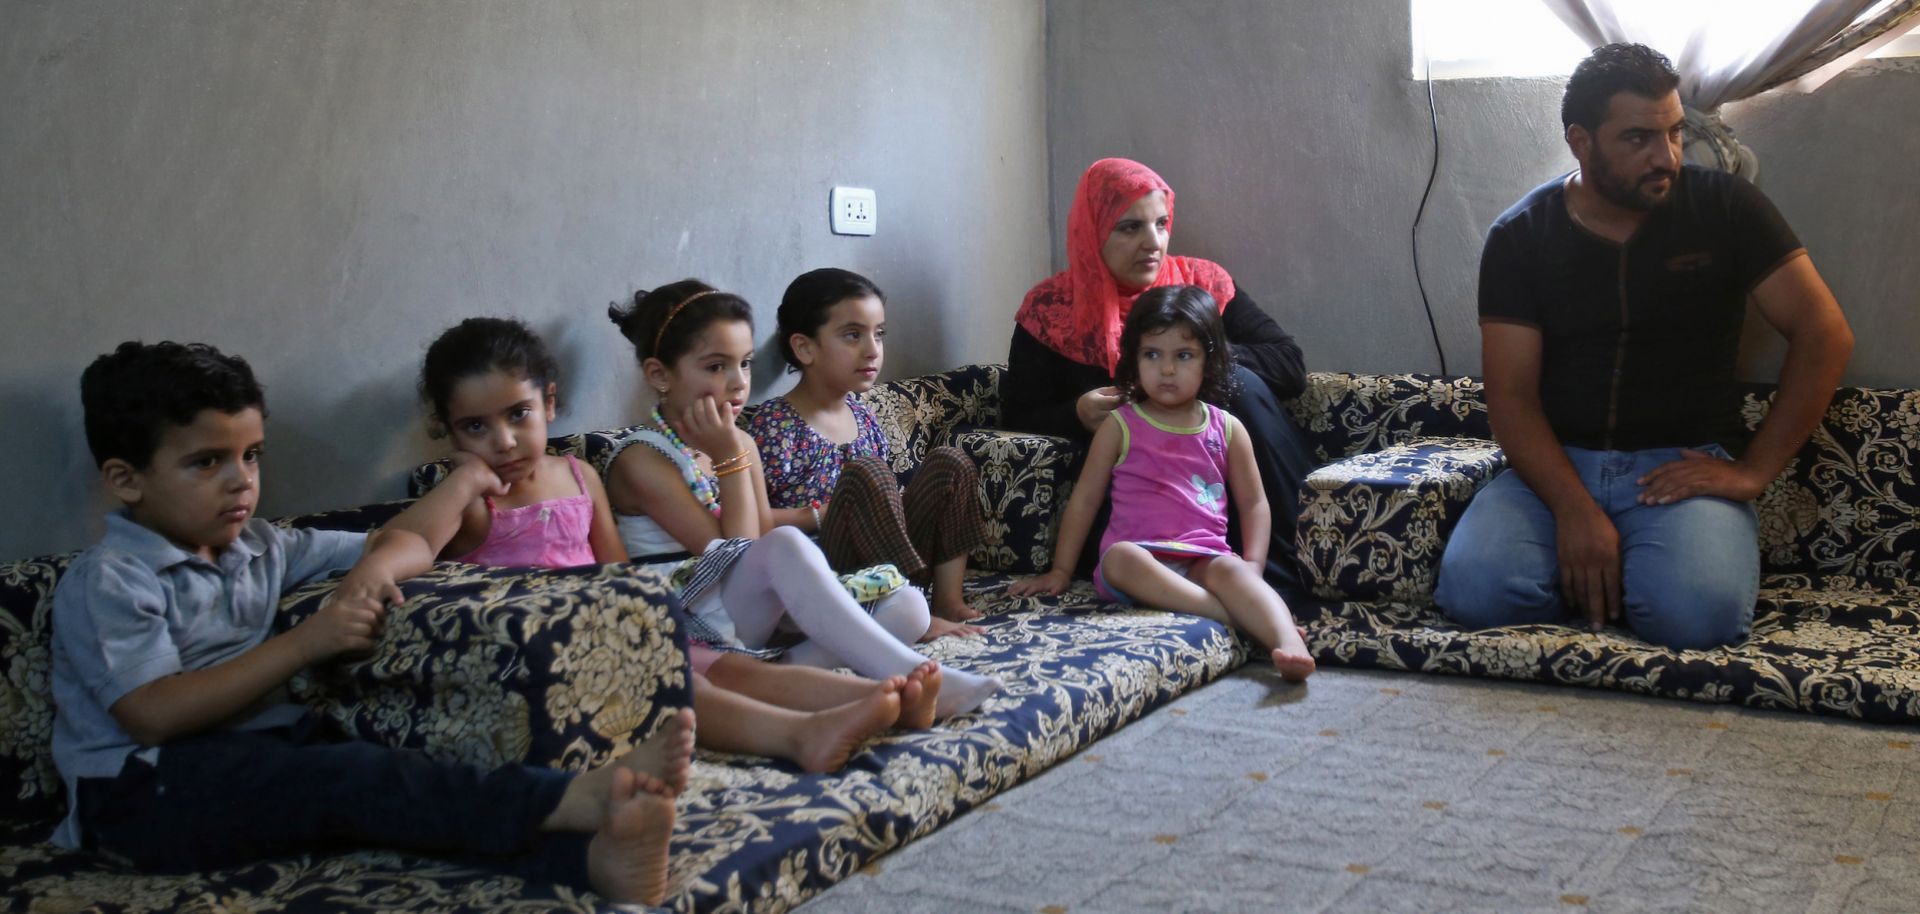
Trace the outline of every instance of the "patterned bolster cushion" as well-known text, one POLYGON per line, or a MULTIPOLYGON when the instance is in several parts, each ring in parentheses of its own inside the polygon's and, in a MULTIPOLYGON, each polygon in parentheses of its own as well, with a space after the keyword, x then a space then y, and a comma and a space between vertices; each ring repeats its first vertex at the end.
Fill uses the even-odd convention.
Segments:
POLYGON ((1430 602, 1445 540, 1475 493, 1505 466, 1504 456, 1493 441, 1470 438, 1422 438, 1355 456, 1313 470, 1302 489, 1298 539, 1299 557, 1316 595, 1328 598, 1364 601, 1386 600, 1422 604, 1430 602))
POLYGON ((0 564, 0 834, 16 829, 45 829, 65 813, 64 790, 52 761, 50 746, 55 715, 51 691, 51 602, 56 583, 74 556, 60 555, 0 564))
MULTIPOLYGON (((420 749, 439 761, 468 763, 488 769, 512 762, 580 770, 606 763, 652 733, 666 712, 691 705, 685 631, 677 602, 658 575, 620 564, 549 571, 446 564, 401 584, 408 600, 388 612, 380 645, 369 659, 322 666, 296 677, 291 685, 296 699, 328 716, 354 737, 386 745, 420 749)), ((285 598, 277 625, 288 628, 312 616, 337 582, 329 580, 304 587, 285 598)))
POLYGON ((970 555, 969 568, 1029 574, 1049 570, 1058 524, 1075 479, 1071 472, 1081 449, 1065 438, 993 429, 960 430, 954 442, 980 470, 984 515, 988 529, 987 540, 970 555))

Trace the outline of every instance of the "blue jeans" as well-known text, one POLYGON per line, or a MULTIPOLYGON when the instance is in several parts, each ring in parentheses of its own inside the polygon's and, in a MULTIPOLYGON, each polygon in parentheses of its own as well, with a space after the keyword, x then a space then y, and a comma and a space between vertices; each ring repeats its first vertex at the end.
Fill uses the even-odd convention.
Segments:
POLYGON ((310 713, 291 726, 253 731, 215 730, 164 744, 157 765, 130 756, 117 778, 81 778, 78 798, 83 846, 150 873, 203 871, 307 852, 389 849, 429 856, 543 882, 561 883, 587 891, 586 849, 590 834, 539 831, 574 775, 570 771, 511 765, 490 771, 430 761, 423 753, 333 737, 322 719, 310 713))
MULTIPOLYGON (((1624 623, 1645 641, 1677 649, 1703 649, 1739 642, 1749 634, 1758 589, 1759 561, 1756 512, 1752 504, 1696 496, 1665 505, 1640 505, 1635 500, 1643 488, 1635 481, 1656 466, 1681 458, 1680 448, 1629 451, 1601 451, 1567 447, 1565 452, 1591 496, 1612 521, 1620 537, 1624 623)), ((1441 562, 1435 600, 1448 617, 1469 628, 1564 622, 1571 611, 1560 595, 1555 519, 1549 507, 1510 469, 1500 474, 1474 498, 1449 540, 1441 562)), ((1724 458, 1727 452, 1715 445, 1698 448, 1724 458)))

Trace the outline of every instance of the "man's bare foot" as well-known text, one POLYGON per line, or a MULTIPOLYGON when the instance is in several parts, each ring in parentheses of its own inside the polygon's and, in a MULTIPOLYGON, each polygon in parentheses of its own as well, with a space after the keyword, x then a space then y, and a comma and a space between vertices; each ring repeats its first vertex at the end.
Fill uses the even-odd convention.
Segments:
POLYGON ((922 643, 949 636, 959 636, 963 637, 976 636, 983 633, 984 629, 978 626, 964 624, 947 620, 936 615, 931 617, 929 626, 926 632, 918 641, 922 643))
POLYGON ((806 772, 817 773, 837 771, 844 767, 856 749, 868 739, 893 727, 900 715, 902 682, 894 682, 897 677, 882 682, 865 698, 812 714, 812 719, 793 758, 806 772))
POLYGON ((665 899, 668 882, 669 843, 675 817, 674 800, 662 794, 669 785, 645 774, 622 768, 614 770, 602 824, 588 845, 588 879, 595 893, 615 903, 661 904, 665 899))
POLYGON ((905 685, 901 692, 901 710, 897 724, 902 729, 925 729, 931 726, 934 720, 938 696, 943 680, 942 672, 935 661, 927 661, 915 669, 907 676, 905 685))
POLYGON ((674 796, 685 789, 695 737, 695 717, 692 708, 684 708, 672 714, 640 745, 616 761, 617 766, 639 773, 648 775, 664 783, 674 796))

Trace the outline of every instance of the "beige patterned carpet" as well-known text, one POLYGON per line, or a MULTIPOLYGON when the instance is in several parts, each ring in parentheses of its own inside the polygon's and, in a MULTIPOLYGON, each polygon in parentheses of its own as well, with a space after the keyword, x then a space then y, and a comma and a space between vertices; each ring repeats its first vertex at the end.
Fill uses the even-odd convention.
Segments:
POLYGON ((1413 911, 1541 911, 1920 912, 1920 731, 1556 687, 1327 668, 1302 689, 1287 688, 1249 668, 1171 704, 849 879, 802 908, 802 912, 1413 911))

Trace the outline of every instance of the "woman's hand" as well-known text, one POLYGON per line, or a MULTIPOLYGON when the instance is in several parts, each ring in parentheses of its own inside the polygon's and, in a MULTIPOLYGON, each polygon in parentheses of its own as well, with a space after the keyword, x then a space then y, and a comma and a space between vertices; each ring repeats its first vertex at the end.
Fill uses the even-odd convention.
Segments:
POLYGON ((696 401, 683 411, 676 422, 676 430, 690 446, 707 454, 711 460, 719 461, 733 457, 738 450, 732 405, 708 395, 696 401))
POLYGON ((1119 387, 1107 386, 1088 391, 1079 397, 1076 403, 1076 414, 1082 425, 1089 431, 1097 431, 1109 413, 1124 403, 1124 393, 1119 387))

